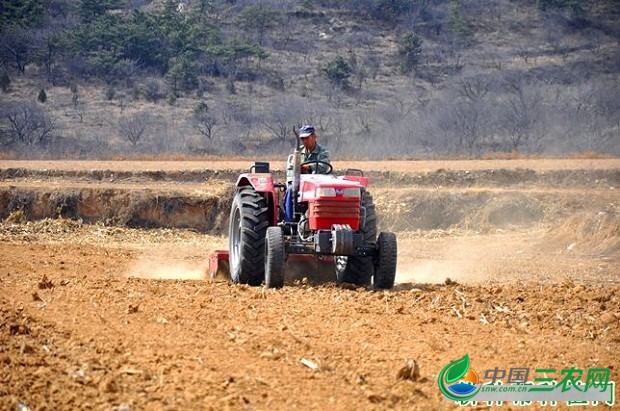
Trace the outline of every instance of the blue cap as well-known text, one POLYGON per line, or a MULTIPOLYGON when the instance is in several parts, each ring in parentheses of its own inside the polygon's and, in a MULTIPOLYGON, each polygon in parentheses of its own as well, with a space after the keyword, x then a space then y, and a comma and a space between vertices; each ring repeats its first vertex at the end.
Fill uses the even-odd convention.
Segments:
POLYGON ((305 125, 301 127, 299 131, 299 136, 300 138, 307 137, 313 134, 314 134, 315 130, 313 126, 311 125, 305 125))

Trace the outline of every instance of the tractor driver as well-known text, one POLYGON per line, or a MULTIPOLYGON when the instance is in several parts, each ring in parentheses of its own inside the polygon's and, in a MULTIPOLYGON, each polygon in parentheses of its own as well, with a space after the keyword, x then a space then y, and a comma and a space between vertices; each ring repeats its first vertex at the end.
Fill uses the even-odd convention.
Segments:
MULTIPOLYGON (((315 128, 311 125, 303 125, 299 131, 299 135, 302 145, 299 149, 301 150, 301 162, 314 161, 321 161, 326 163, 330 163, 330 154, 328 149, 318 144, 315 132, 315 128)), ((287 163, 287 189, 284 201, 285 215, 285 221, 293 221, 294 217, 292 191, 292 183, 294 172, 293 167, 292 156, 289 156, 287 163)), ((315 163, 311 164, 302 165, 301 173, 323 173, 327 171, 327 167, 322 164, 315 163)))
MULTIPOLYGON (((301 151, 301 162, 312 161, 321 161, 326 163, 330 163, 330 154, 328 149, 318 144, 315 129, 312 125, 305 125, 300 128, 299 135, 302 144, 299 148, 301 151)), ((317 164, 302 165, 301 173, 311 173, 315 171, 318 173, 323 173, 327 171, 325 165, 317 164)), ((287 183, 291 183, 293 179, 293 170, 292 157, 289 157, 287 164, 287 183)))

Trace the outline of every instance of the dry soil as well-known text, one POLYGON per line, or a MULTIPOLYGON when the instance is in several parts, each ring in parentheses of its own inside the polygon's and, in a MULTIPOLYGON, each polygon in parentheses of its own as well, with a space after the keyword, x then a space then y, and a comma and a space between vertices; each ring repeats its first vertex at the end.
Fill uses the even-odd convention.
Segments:
MULTIPOLYGON (((139 410, 218 409, 459 409, 443 399, 437 385, 438 372, 451 361, 468 354, 481 378, 489 368, 548 368, 562 369, 608 367, 614 380, 620 383, 620 320, 619 159, 602 160, 566 160, 354 163, 340 165, 374 171, 377 180, 373 190, 382 229, 396 231, 399 243, 397 283, 391 292, 329 284, 316 286, 300 280, 277 291, 205 279, 208 253, 226 246, 225 226, 230 180, 246 163, 30 162, 1 161, 0 284, 0 409, 60 410, 67 409, 139 410), (95 200, 139 192, 144 198, 191 203, 204 214, 194 211, 195 227, 181 228, 182 222, 150 206, 140 221, 101 207, 87 222, 79 208, 87 193, 95 200), (413 359, 420 370, 403 379, 402 368, 413 359), (66 201, 55 208, 45 203, 60 198, 76 198, 76 204, 66 201), (206 196, 222 200, 201 202, 206 196), (221 173, 200 174, 204 169, 221 173)), ((502 409, 524 409, 506 403, 502 409)))

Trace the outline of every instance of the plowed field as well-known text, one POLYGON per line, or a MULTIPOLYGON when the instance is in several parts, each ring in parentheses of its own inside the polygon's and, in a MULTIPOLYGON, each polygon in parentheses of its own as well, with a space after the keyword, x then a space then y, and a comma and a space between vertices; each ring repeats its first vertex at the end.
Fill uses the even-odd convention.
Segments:
MULTIPOLYGON (((461 407, 444 400, 436 381, 441 368, 467 353, 483 382, 486 370, 518 368, 539 368, 563 369, 611 368, 611 380, 620 381, 620 159, 601 160, 540 160, 429 162, 366 162, 335 164, 337 170, 362 167, 370 178, 381 230, 395 231, 399 241, 397 285, 389 291, 296 281, 277 291, 205 279, 208 254, 227 245, 226 228, 232 183, 250 162, 0 162, 0 409, 43 410, 76 409, 130 410, 227 409, 457 409, 461 407), (414 360, 416 372, 403 372, 414 360)), ((506 403, 501 409, 524 409, 506 403)))

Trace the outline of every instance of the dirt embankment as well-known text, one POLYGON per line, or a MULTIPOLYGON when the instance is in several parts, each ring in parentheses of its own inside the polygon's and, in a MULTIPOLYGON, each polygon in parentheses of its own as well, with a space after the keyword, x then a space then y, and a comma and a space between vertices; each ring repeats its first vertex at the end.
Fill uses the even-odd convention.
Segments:
MULTIPOLYGON (((376 168, 365 172, 371 181, 370 190, 374 197, 381 230, 396 231, 401 242, 410 241, 399 251, 400 280, 422 275, 434 282, 451 275, 469 279, 479 266, 456 256, 483 255, 491 261, 500 261, 532 248, 543 250, 551 255, 578 254, 615 259, 620 255, 620 215, 619 210, 620 160, 543 161, 537 160, 527 164, 538 168, 522 168, 523 162, 505 161, 492 163, 502 168, 487 170, 488 162, 398 162, 372 163, 376 168), (461 239, 440 253, 430 255, 430 265, 410 250, 418 245, 417 238, 453 237, 461 239), (481 241, 480 234, 491 235, 503 233, 528 236, 528 243, 518 247, 509 246, 493 251, 493 239, 481 241)), ((48 218, 60 218, 108 226, 142 228, 183 228, 210 235, 226 235, 229 210, 237 175, 248 169, 232 169, 247 163, 212 162, 209 171, 200 163, 170 163, 94 162, 43 163, 47 168, 37 168, 31 163, 10 162, 0 169, 0 219, 4 219, 4 226, 48 218), (151 169, 152 165, 161 165, 162 169, 151 169), (90 168, 103 165, 109 168, 90 168)), ((276 181, 284 177, 281 168, 273 167, 276 181)), ((355 163, 345 163, 340 169, 361 167, 355 163)), ((582 270, 580 276, 589 276, 582 270)))
MULTIPOLYGON (((617 252, 618 203, 616 194, 620 184, 620 168, 604 168, 610 160, 601 160, 601 165, 591 159, 580 168, 570 168, 562 162, 560 169, 525 169, 516 167, 508 160, 501 169, 485 169, 471 161, 469 169, 446 169, 444 162, 436 162, 437 169, 429 171, 415 162, 410 163, 412 170, 407 170, 401 162, 387 163, 365 173, 371 180, 370 190, 374 195, 381 229, 395 231, 463 230, 482 233, 537 227, 555 228, 551 238, 558 240, 578 227, 577 235, 585 238, 592 252, 617 252), (570 222, 570 218, 591 221, 595 228, 570 222)), ((120 169, 116 163, 108 164, 109 169, 87 169, 83 163, 79 168, 70 163, 61 168, 38 169, 25 162, 21 168, 18 161, 0 169, 0 219, 7 218, 33 220, 58 217, 119 226, 187 228, 210 234, 226 234, 229 207, 234 191, 233 186, 237 176, 247 170, 227 168, 232 164, 216 163, 212 170, 198 169, 196 165, 177 164, 177 168, 148 169, 141 163, 125 163, 126 170, 120 169)), ((283 179, 283 171, 275 169, 275 180, 283 179)))

